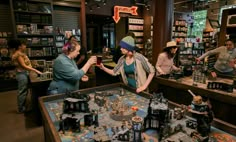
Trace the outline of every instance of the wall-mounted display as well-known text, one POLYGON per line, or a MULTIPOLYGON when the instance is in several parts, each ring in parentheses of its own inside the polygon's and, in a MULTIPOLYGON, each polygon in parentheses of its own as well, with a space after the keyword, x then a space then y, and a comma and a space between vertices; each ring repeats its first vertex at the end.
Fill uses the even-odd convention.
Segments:
POLYGON ((140 19, 136 18, 129 18, 128 21, 129 24, 138 24, 143 25, 144 24, 144 20, 139 18, 140 19))
POLYGON ((133 34, 134 32, 135 38, 135 43, 138 48, 142 49, 143 47, 143 35, 144 37, 143 29, 144 19, 140 18, 133 18, 129 17, 128 20, 128 31, 132 32, 133 34))
MULTIPOLYGON (((188 38, 187 37, 186 42, 180 42, 179 45, 180 47, 178 51, 178 61, 180 66, 183 66, 184 70, 184 74, 187 75, 191 75, 192 73, 192 71, 198 64, 197 64, 195 59, 205 53, 204 43, 196 41, 196 38, 188 38)), ((201 61, 199 64, 202 65, 203 65, 204 61, 201 61)))
POLYGON ((227 18, 227 27, 236 27, 236 14, 232 15, 229 15, 227 18))
POLYGON ((135 30, 140 31, 138 30, 143 31, 143 26, 135 25, 129 25, 129 30, 135 30))
POLYGON ((172 39, 178 42, 185 42, 185 41, 187 37, 187 30, 188 32, 187 22, 185 20, 179 19, 175 21, 173 26, 172 29, 172 39))

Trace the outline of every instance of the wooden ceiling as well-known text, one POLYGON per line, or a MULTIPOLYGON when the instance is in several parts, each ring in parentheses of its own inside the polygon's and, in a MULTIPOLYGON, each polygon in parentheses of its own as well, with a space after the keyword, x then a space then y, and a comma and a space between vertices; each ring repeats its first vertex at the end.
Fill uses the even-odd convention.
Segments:
POLYGON ((218 9, 222 6, 227 5, 231 3, 234 3, 234 0, 174 0, 174 5, 175 11, 182 12, 189 12, 201 10, 218 9))
POLYGON ((208 0, 174 0, 174 10, 180 12, 191 12, 196 10, 200 10, 207 9, 208 7, 208 0))

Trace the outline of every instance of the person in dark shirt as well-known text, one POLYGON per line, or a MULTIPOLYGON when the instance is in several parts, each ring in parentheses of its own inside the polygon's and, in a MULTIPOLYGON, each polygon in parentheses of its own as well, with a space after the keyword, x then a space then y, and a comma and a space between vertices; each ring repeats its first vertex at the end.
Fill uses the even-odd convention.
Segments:
POLYGON ((85 47, 81 46, 81 48, 79 56, 77 56, 76 60, 75 58, 76 62, 76 63, 79 69, 82 68, 87 61, 87 51, 85 47))

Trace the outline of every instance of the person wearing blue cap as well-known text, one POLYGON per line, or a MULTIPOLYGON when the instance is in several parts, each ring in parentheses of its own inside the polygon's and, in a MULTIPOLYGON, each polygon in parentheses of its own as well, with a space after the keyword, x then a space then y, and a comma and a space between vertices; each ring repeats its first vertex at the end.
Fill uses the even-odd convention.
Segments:
POLYGON ((106 68, 102 63, 99 67, 106 72, 111 75, 115 76, 121 74, 122 79, 125 84, 133 88, 135 88, 137 93, 143 91, 147 88, 155 74, 155 70, 153 66, 148 62, 147 58, 142 55, 142 54, 135 52, 135 43, 134 38, 130 36, 126 36, 121 40, 119 46, 120 44, 122 54, 123 54, 118 61, 117 65, 112 69, 110 69, 106 68), (147 75, 148 72, 148 77, 147 75))

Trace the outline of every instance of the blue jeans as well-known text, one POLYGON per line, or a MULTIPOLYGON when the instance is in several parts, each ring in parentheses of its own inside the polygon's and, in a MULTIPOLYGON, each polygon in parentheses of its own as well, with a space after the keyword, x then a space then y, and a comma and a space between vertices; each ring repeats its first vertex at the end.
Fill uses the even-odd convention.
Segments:
POLYGON ((16 79, 18 82, 18 93, 17 100, 18 110, 21 111, 24 109, 25 109, 25 105, 26 99, 28 92, 28 81, 29 83, 28 73, 26 72, 17 72, 16 75, 16 79))

